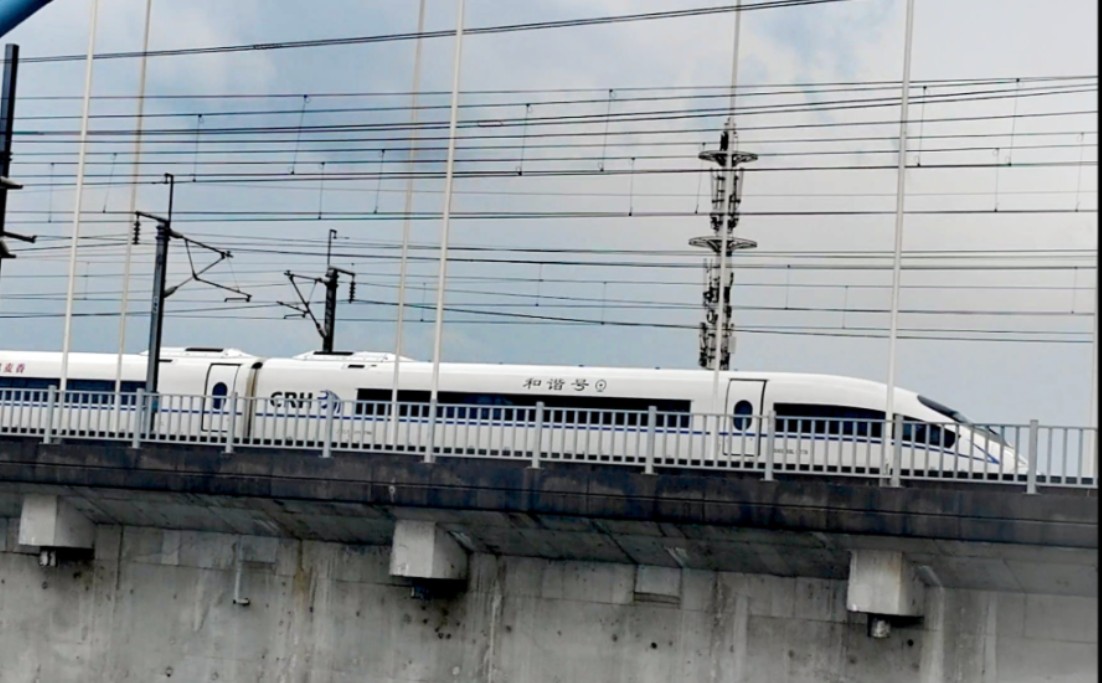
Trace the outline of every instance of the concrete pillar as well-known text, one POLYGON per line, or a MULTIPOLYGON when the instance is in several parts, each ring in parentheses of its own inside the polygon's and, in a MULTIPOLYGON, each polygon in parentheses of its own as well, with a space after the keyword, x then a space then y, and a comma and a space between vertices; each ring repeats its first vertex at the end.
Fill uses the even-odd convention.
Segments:
POLYGON ((395 528, 390 565, 390 575, 418 579, 424 579, 458 581, 466 579, 468 574, 468 560, 466 551, 443 529, 435 522, 399 520, 395 528))
POLYGON ((95 525, 68 502, 56 495, 29 494, 24 497, 19 524, 19 545, 46 548, 63 548, 90 549, 94 547, 95 525))
POLYGON ((912 565, 900 551, 872 550, 852 550, 847 591, 847 607, 849 611, 876 615, 913 617, 922 616, 924 601, 924 586, 912 565))

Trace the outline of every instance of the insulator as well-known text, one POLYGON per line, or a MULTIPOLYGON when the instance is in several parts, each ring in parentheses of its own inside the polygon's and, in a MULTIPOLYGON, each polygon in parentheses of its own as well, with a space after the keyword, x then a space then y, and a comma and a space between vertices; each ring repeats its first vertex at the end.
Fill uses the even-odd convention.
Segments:
POLYGON ((348 302, 351 303, 355 300, 356 283, 354 279, 350 281, 348 302))
POLYGON ((140 241, 140 221, 135 221, 133 225, 133 230, 132 245, 138 245, 140 241))

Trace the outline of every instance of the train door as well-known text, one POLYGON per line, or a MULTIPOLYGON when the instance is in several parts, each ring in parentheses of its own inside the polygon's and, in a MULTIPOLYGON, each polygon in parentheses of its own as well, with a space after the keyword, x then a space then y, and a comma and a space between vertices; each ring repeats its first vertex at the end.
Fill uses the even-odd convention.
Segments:
POLYGON ((729 430, 724 430, 726 435, 724 452, 733 457, 757 458, 761 451, 763 439, 767 431, 764 405, 766 380, 749 380, 733 379, 728 382, 726 399, 727 413, 730 417, 729 430))
POLYGON ((215 363, 208 367, 207 376, 205 386, 201 427, 204 432, 225 432, 229 427, 229 417, 227 412, 229 405, 229 395, 233 392, 236 385, 237 376, 241 366, 237 364, 229 364, 215 363))

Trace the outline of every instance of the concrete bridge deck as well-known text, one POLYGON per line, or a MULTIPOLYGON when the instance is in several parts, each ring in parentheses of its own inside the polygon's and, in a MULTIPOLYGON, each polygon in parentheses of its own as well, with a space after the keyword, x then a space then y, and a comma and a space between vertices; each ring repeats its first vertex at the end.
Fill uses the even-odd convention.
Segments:
POLYGON ((77 443, 61 445, 14 439, 0 441, 0 534, 0 626, 29 629, 0 647, 0 656, 24 663, 0 680, 32 680, 34 671, 72 672, 78 663, 58 649, 71 640, 97 673, 90 681, 163 678, 170 669, 185 680, 484 681, 865 681, 974 681, 1093 680, 1097 671, 1097 496, 1094 490, 1059 488, 1028 496, 1020 486, 911 482, 900 488, 878 486, 874 480, 787 476, 771 482, 746 474, 660 470, 653 475, 617 466, 551 464, 532 470, 523 462, 445 458, 428 465, 415 456, 335 453, 332 458, 251 448, 228 456, 216 447, 77 443), (924 590, 915 618, 898 618, 884 641, 868 638, 864 616, 854 610, 856 559, 871 553, 903 557, 924 590), (59 496, 95 526, 95 557, 45 569, 36 565, 36 548, 20 545, 18 526, 26 499, 34 495, 59 496), (420 601, 408 597, 418 582, 394 570, 400 526, 428 522, 466 555, 470 571, 460 592, 420 601), (243 594, 251 606, 233 604, 243 594))

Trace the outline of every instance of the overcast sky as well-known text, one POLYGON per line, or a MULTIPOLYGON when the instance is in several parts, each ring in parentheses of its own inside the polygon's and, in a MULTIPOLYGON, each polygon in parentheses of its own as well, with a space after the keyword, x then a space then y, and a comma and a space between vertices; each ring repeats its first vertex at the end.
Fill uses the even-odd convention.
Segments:
MULTIPOLYGON (((728 15, 469 36, 463 43, 460 147, 457 171, 516 170, 516 174, 456 180, 448 305, 479 313, 448 312, 444 360, 695 367, 703 270, 686 240, 708 233, 708 185, 696 152, 717 142, 730 75, 734 18, 728 15), (681 117, 628 123, 616 117, 657 111, 683 112, 681 117), (562 169, 589 170, 590 176, 539 174, 562 169), (607 324, 577 325, 544 318, 583 319, 607 324), (551 148, 553 143, 588 143, 589 147, 551 148), (589 117, 568 125, 547 118, 589 117)), ((917 0, 911 94, 931 101, 911 106, 910 162, 924 167, 908 171, 902 308, 898 382, 988 422, 1087 423, 1097 224, 1097 79, 1041 81, 1036 78, 1097 76, 1097 5, 1089 0, 917 0), (1018 84, 931 82, 1022 78, 1018 84)), ((327 230, 338 229, 333 264, 357 272, 357 304, 341 304, 337 347, 393 351, 398 254, 408 130, 297 133, 300 125, 408 125, 414 41, 149 59, 147 138, 138 208, 163 213, 167 191, 153 179, 175 172, 178 231, 235 253, 208 274, 212 280, 251 292, 255 308, 224 301, 225 292, 191 282, 169 300, 165 345, 232 345, 260 355, 297 354, 320 344, 311 324, 272 305, 296 297, 282 273, 322 274, 327 230), (233 136, 216 131, 244 126, 289 130, 233 136), (214 173, 271 174, 209 183, 214 173), (280 98, 209 97, 283 94, 280 98)), ((901 79, 904 0, 851 0, 814 6, 745 12, 741 28, 738 113, 741 147, 761 156, 747 171, 739 235, 759 244, 736 258, 737 369, 822 372, 886 380, 889 298, 898 107, 854 107, 852 100, 899 97, 871 83, 901 79), (877 165, 875 170, 800 170, 795 167, 877 165)), ((5 262, 0 287, 0 342, 6 348, 60 349, 84 63, 70 61, 21 65, 13 176, 28 186, 9 200, 9 228, 42 237, 35 247, 14 243, 20 259, 5 262)), ((131 136, 102 134, 134 128, 134 100, 137 89, 138 59, 96 62, 90 151, 76 291, 74 350, 114 351, 124 234, 129 234, 131 136)), ((413 32, 418 2, 154 1, 151 46, 168 49, 413 32)), ((709 6, 711 2, 662 0, 467 0, 466 26, 475 27, 709 6)), ((23 59, 84 53, 91 0, 56 0, 4 39, 21 45, 23 59)), ((409 303, 433 305, 442 185, 438 177, 417 183, 409 303)), ((452 38, 424 40, 420 120, 445 124, 452 65, 452 38)), ((139 50, 145 0, 101 0, 98 52, 139 50)), ((127 350, 145 350, 153 232, 148 225, 135 256, 127 350)), ((432 310, 411 309, 405 355, 431 358, 432 310)), ((420 172, 442 172, 446 129, 423 132, 420 172)), ((455 2, 428 0, 427 30, 454 28, 455 2)), ((174 243, 172 284, 187 277, 188 256, 174 243)))

